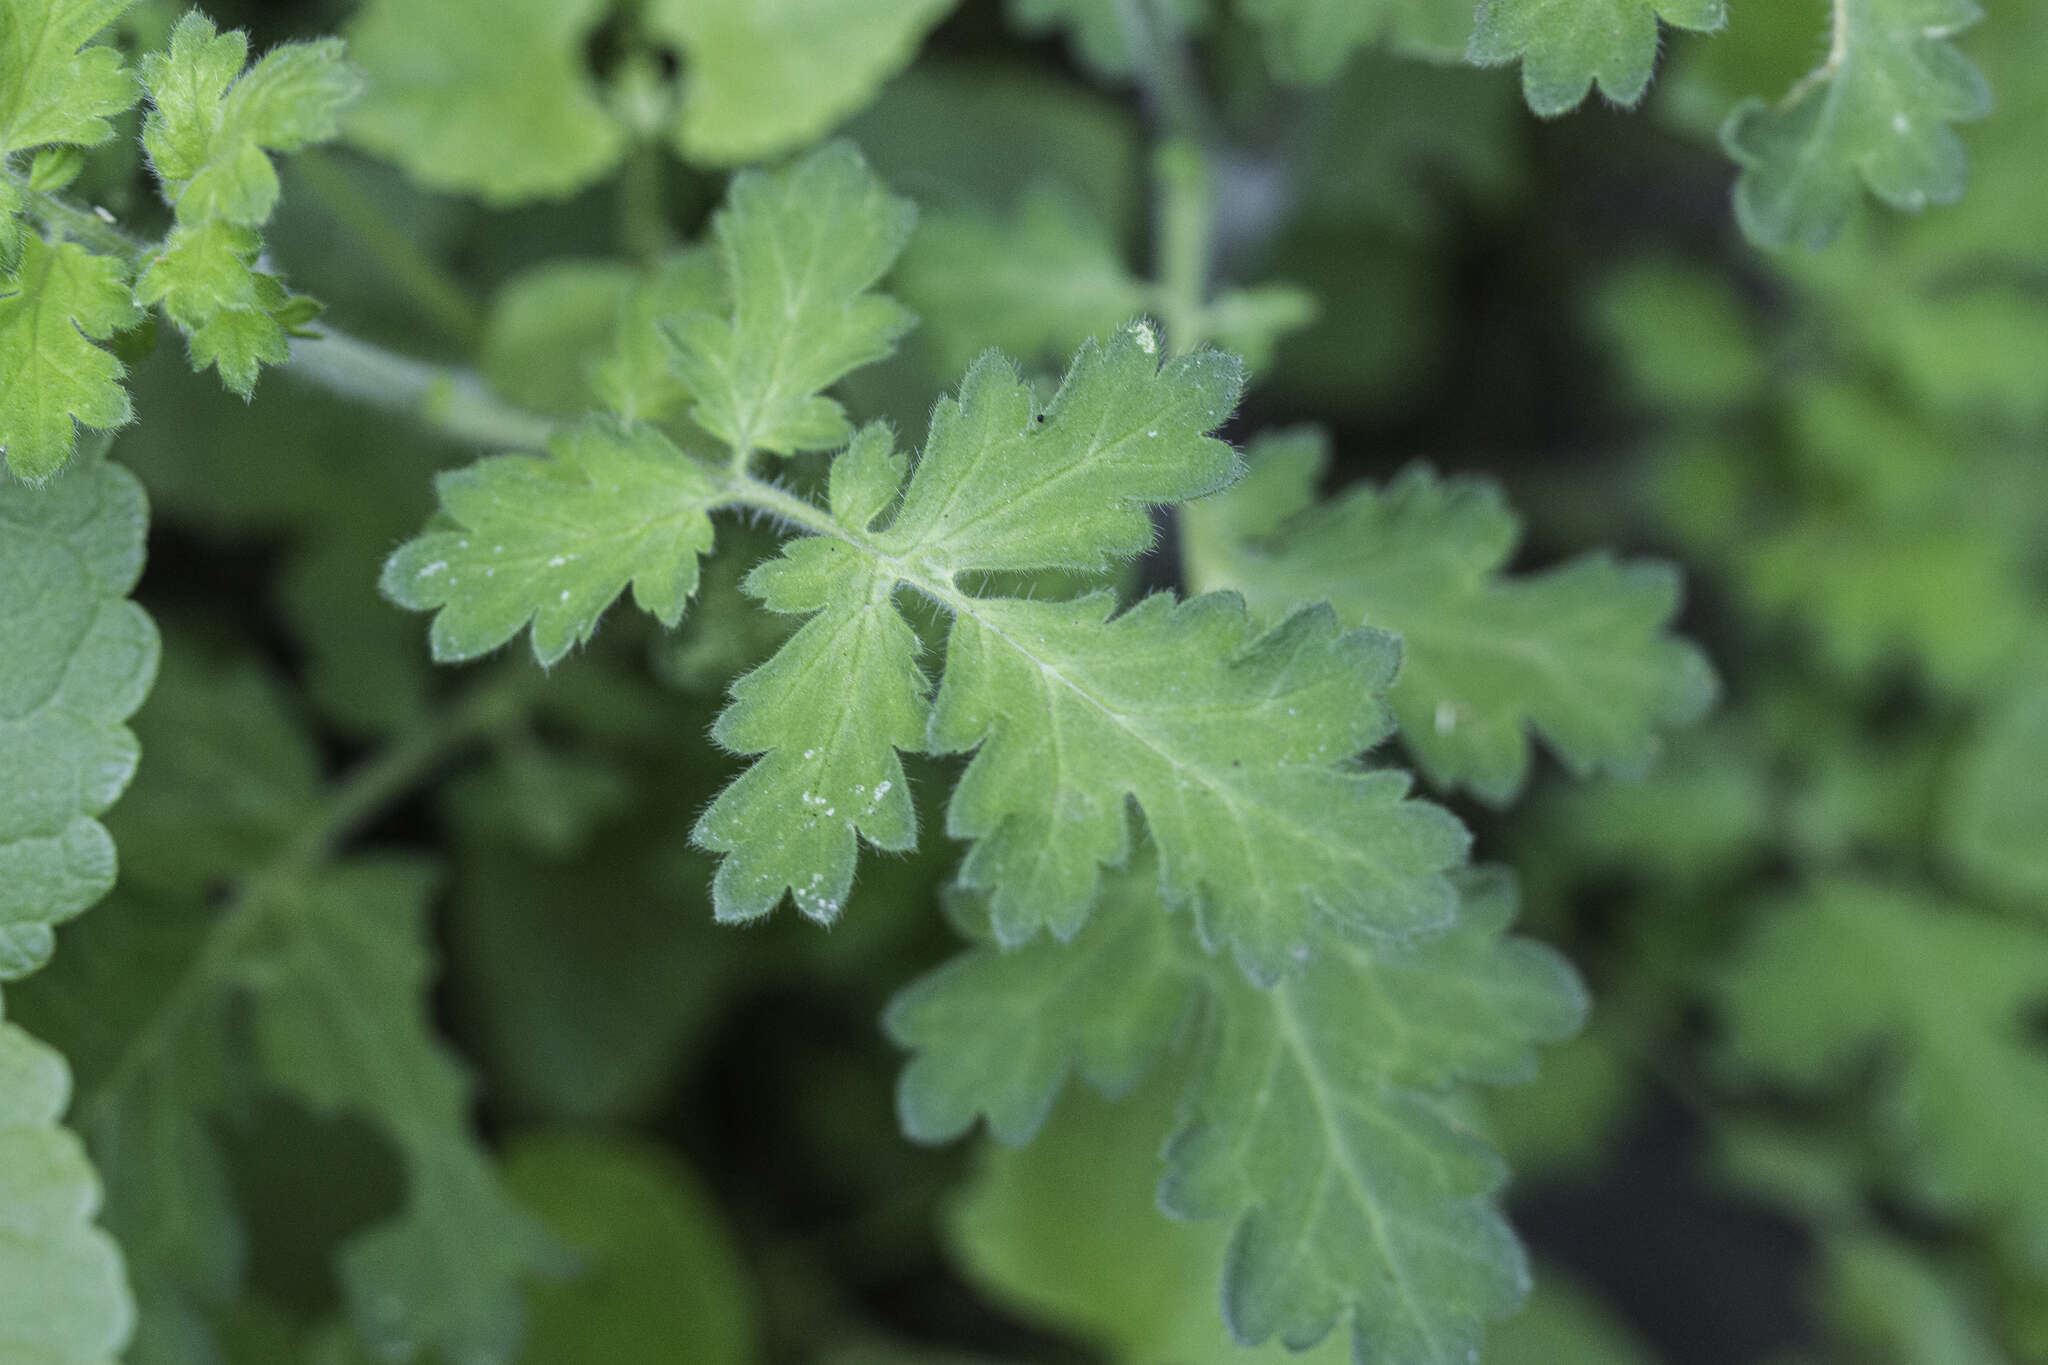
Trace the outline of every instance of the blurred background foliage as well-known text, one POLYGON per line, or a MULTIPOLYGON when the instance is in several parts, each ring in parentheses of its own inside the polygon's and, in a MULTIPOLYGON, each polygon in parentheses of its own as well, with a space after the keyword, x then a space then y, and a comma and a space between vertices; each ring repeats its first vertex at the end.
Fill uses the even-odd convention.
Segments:
MULTIPOLYGON (((1676 558, 1725 700, 1643 780, 1573 783, 1548 766, 1513 812, 1461 801, 1484 855, 1519 870, 1527 921, 1586 971, 1598 1001, 1590 1029, 1482 1117, 1517 1167, 1511 1206, 1540 1263, 1531 1310, 1498 1331, 1486 1357, 1503 1365, 2048 1362, 2048 241, 2048 5, 2002 0, 1961 43, 1995 88, 1998 112, 1967 130, 1972 182, 1960 205, 1908 216, 1871 208, 1826 252, 1759 253, 1735 229, 1713 126, 1738 97, 1783 91, 1815 55, 1821 5, 1748 0, 1722 35, 1673 35, 1646 110, 1532 121, 1513 77, 1367 51, 1328 87, 1275 87, 1240 34, 1210 32, 1196 50, 1235 151, 1216 165, 1219 279, 1207 330, 1257 366, 1237 435, 1311 419, 1332 431, 1333 484, 1388 477, 1413 459, 1500 479, 1532 524, 1519 564, 1595 544, 1676 558)), ((1237 1358, 1214 1312, 1220 1243, 1170 1229, 1148 1196, 1162 1086, 1119 1106, 1074 1094, 1029 1149, 910 1147, 890 1111, 896 1057, 875 1024, 890 993, 954 945, 934 898, 950 853, 874 861, 835 928, 784 917, 742 932, 711 924, 708 861, 683 834, 735 767, 706 737, 727 679, 769 652, 784 626, 736 602, 745 551, 712 561, 701 606, 674 638, 626 612, 542 684, 522 651, 463 672, 429 670, 419 624, 376 599, 377 564, 430 511, 430 473, 469 452, 277 375, 247 405, 194 378, 167 344, 136 364, 137 425, 118 446, 157 508, 142 601, 167 629, 165 676, 138 723, 148 763, 111 822, 134 878, 70 934, 130 948, 68 951, 8 1003, 75 1060, 84 1107, 124 1103, 76 1006, 94 973, 162 974, 239 869, 266 864, 322 785, 457 699, 483 698, 473 746, 368 831, 419 879, 420 950, 441 964, 431 1019, 475 1068, 477 1110, 518 1198, 572 1251, 577 1271, 536 1291, 530 1365, 751 1360, 1197 1362, 1237 1358)), ((919 439, 931 399, 989 344, 1047 371, 1082 338, 1159 307, 1148 227, 1155 185, 1139 97, 1091 52, 974 0, 936 28, 915 65, 841 126, 925 219, 893 287, 924 319, 902 356, 851 381, 849 406, 919 439)), ((609 180, 550 201, 431 195, 383 160, 340 148, 289 161, 271 257, 348 331, 410 353, 474 366, 501 395, 550 413, 590 406, 596 357, 652 298, 703 287, 690 260, 622 238, 622 198, 653 195, 655 221, 694 238, 723 182, 655 148, 609 180)), ((231 1256, 255 1292, 222 1311, 232 1361, 352 1363, 328 1252, 400 1202, 406 1138, 286 1094, 222 1116, 213 1180, 249 1222, 231 1256)), ((268 43, 366 23, 340 0, 216 0, 213 13, 268 43)), ((79 192, 139 225, 157 213, 132 154, 97 158, 79 192)), ((614 101, 637 89, 597 30, 578 60, 614 101)), ((180 7, 164 0, 124 21, 137 48, 157 44, 180 7)), ((585 149, 595 165, 626 157, 600 128, 585 149)), ((1178 580, 1170 553, 1140 566, 1150 582, 1178 580)))

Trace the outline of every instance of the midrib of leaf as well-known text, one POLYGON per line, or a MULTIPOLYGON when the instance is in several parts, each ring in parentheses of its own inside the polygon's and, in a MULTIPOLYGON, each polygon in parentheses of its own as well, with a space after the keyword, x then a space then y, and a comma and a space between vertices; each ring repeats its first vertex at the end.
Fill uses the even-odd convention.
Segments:
POLYGON ((814 505, 765 482, 746 475, 712 475, 723 480, 727 495, 720 505, 741 506, 768 512, 815 534, 835 538, 870 557, 879 569, 956 615, 967 617, 1034 667, 1102 715, 1177 772, 1189 774, 1229 807, 1241 827, 1250 824, 1229 787, 1201 768, 1189 766, 1131 717, 1117 711, 1076 679, 1008 633, 980 609, 982 600, 959 590, 948 575, 935 574, 927 563, 888 553, 863 534, 846 527, 814 505))
MULTIPOLYGON (((1363 1175, 1351 1160, 1336 1118, 1333 1089, 1303 1031, 1295 1007, 1292 987, 1284 982, 1272 988, 1278 1032, 1296 1058, 1315 1104, 1326 1147, 1324 1168, 1337 1167, 1365 1211, 1383 1264, 1387 1266, 1409 1315, 1427 1341, 1432 1355, 1441 1357, 1441 1345, 1418 1299, 1405 1262, 1397 1253, 1389 1231, 1386 1214, 1363 1175)), ((1304 1241, 1311 1234, 1304 1229, 1304 1241)))

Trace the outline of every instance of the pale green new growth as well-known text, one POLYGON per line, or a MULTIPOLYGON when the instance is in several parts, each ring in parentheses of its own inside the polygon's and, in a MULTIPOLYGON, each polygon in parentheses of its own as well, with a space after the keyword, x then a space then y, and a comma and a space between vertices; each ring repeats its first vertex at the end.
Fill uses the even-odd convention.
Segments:
POLYGON ((177 220, 173 232, 135 286, 137 301, 161 306, 190 339, 194 368, 217 367, 225 385, 247 398, 262 366, 289 358, 288 334, 312 319, 318 307, 290 294, 276 277, 255 267, 261 248, 259 230, 275 210, 280 188, 270 153, 293 151, 336 135, 340 110, 361 92, 361 78, 343 62, 339 40, 280 46, 244 72, 249 43, 242 32, 219 33, 207 17, 192 10, 174 28, 169 49, 146 57, 141 71, 151 104, 142 140, 177 220))
POLYGON ((153 625, 127 597, 141 573, 147 512, 141 487, 127 472, 103 463, 82 464, 46 490, 0 486, 0 683, 0 769, 9 779, 0 794, 0 981, 21 977, 45 963, 54 947, 53 926, 86 910, 113 886, 115 846, 98 819, 126 786, 137 764, 137 742, 123 723, 141 703, 155 675, 158 645, 153 625))
POLYGON ((757 450, 783 454, 836 447, 851 434, 841 407, 821 393, 853 370, 885 357, 914 320, 897 302, 871 289, 900 255, 916 220, 915 206, 886 192, 850 143, 835 143, 778 173, 746 173, 735 180, 713 228, 732 298, 730 319, 706 313, 685 316, 672 326, 679 379, 696 398, 694 420, 742 456, 757 450))
POLYGON ((1967 176, 1967 154, 1951 123, 1983 117, 1991 108, 1991 91, 1982 76, 1949 40, 1982 17, 1976 0, 1835 0, 1833 36, 1826 61, 1774 107, 1753 99, 1736 108, 1722 129, 1723 144, 1743 169, 1733 196, 1738 220, 1749 237, 1767 246, 1824 247, 1838 235, 1855 207, 1862 185, 1891 207, 1913 211, 1959 199, 1967 176))
POLYGON ((1405 741, 1432 779, 1445 786, 1467 786, 1493 802, 1510 800, 1526 781, 1535 733, 1574 771, 1642 769, 1659 749, 1659 730, 1696 720, 1715 694, 1713 675, 1699 650, 1667 632, 1679 600, 1678 576, 1663 564, 1621 564, 1595 554, 1531 576, 1503 576, 1520 531, 1517 521, 1492 484, 1440 480, 1425 468, 1414 468, 1384 490, 1360 487, 1323 506, 1312 502, 1328 454, 1321 436, 1307 431, 1263 440, 1253 453, 1251 477, 1227 494, 1188 509, 1185 542, 1191 576, 1199 588, 1234 588, 1271 618, 1307 601, 1328 598, 1343 619, 1400 634, 1404 660, 1389 697, 1405 741))
POLYGON ((1946 849, 1955 863, 1991 891, 2048 918, 2048 801, 2048 688, 2037 682, 2021 687, 1994 707, 1959 759, 1944 812, 1946 849))
POLYGON ((1727 0, 1481 0, 1467 58, 1480 65, 1498 65, 1521 60, 1523 89, 1530 108, 1541 117, 1555 117, 1576 108, 1596 84, 1607 99, 1622 106, 1634 106, 1647 90, 1657 59, 1660 22, 1707 33, 1721 28, 1727 20, 1727 0))
POLYGON ((732 164, 773 156, 814 140, 873 97, 882 84, 909 64, 926 34, 954 7, 958 0, 651 0, 644 19, 652 33, 677 43, 687 67, 683 101, 670 135, 681 153, 695 162, 732 164))
POLYGON ((476 194, 495 205, 566 196, 610 173, 624 152, 625 136, 585 73, 585 42, 613 8, 606 0, 368 0, 347 30, 352 54, 371 76, 369 92, 345 119, 349 140, 399 165, 428 188, 476 194))
POLYGON ((104 430, 125 425, 133 415, 119 360, 94 344, 140 319, 118 260, 94 256, 72 242, 47 243, 38 234, 28 233, 15 271, 0 277, 0 373, 7 377, 0 389, 0 448, 13 475, 35 484, 51 478, 71 457, 79 427, 104 430))
POLYGON ((126 10, 134 0, 0 0, 0 160, 31 148, 53 144, 98 145, 114 135, 109 119, 133 105, 136 93, 132 77, 122 66, 117 48, 85 45, 126 10))
POLYGON ((0 1359, 37 1365, 114 1365, 132 1331, 135 1310, 126 1286, 120 1255, 111 1240, 91 1223, 100 1202, 99 1182, 78 1141, 58 1126, 71 1094, 70 1076, 62 1058, 12 1024, 0 1020, 0 1359))
POLYGON ((439 476, 436 484, 450 528, 430 531, 401 548, 385 565, 381 585, 387 597, 411 610, 439 610, 430 635, 434 657, 447 662, 473 658, 497 648, 532 622, 534 655, 548 665, 591 636, 602 614, 630 582, 637 604, 671 627, 679 622, 698 581, 698 558, 713 546, 713 529, 708 515, 719 494, 706 472, 657 430, 595 417, 552 443, 550 458, 503 455, 439 476))
POLYGON ((1573 1032, 1585 1005, 1571 971, 1550 951, 1503 936, 1513 902, 1504 878, 1472 877, 1457 928, 1402 947, 1324 938, 1299 975, 1263 990, 1212 957, 1159 904, 1147 855, 1113 878, 1100 915, 1071 943, 976 949, 912 985, 889 1010, 891 1036, 918 1053, 904 1073, 899 1103, 907 1131, 929 1142, 958 1136, 982 1113, 1005 1142, 1030 1140, 1071 1070, 1112 1095, 1131 1090, 1199 1004, 1203 1028, 1161 1182, 1160 1206, 1180 1218, 1227 1219, 1236 1225, 1224 1267, 1225 1318, 1238 1341, 1307 1347, 1349 1318, 1363 1359, 1446 1365, 1471 1359, 1486 1321, 1511 1311, 1527 1284, 1514 1236, 1490 1201, 1504 1171, 1455 1115, 1459 1096, 1476 1084, 1519 1082, 1534 1073, 1533 1046, 1573 1032))
POLYGON ((1816 1088, 1838 1082, 1882 1044, 1887 1092, 1877 1107, 1889 1151, 1914 1194, 1932 1210, 1992 1219, 2034 1265, 2048 1264, 2048 1173, 2039 1159, 2041 1133, 2048 1130, 2048 1059, 2031 1040, 2030 1018, 2048 996, 2048 942, 2031 926, 2003 921, 1928 895, 1851 882, 1824 885, 1771 913, 1725 980, 1723 994, 1733 1054, 1745 1069, 1775 1081, 1816 1088))

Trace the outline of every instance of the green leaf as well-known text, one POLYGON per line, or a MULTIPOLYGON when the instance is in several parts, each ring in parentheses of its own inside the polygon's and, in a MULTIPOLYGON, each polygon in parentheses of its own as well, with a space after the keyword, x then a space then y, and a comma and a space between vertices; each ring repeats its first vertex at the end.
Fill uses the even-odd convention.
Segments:
POLYGON ((707 313, 687 315, 672 325, 679 379, 696 398, 693 420, 738 452, 767 451, 781 454, 834 448, 852 432, 838 403, 820 395, 849 372, 887 356, 914 319, 894 300, 871 290, 899 256, 915 224, 915 206, 888 193, 849 143, 834 143, 779 172, 746 172, 735 179, 713 228, 732 299, 730 319, 707 313))
POLYGON ((1474 7, 1465 0, 1237 0, 1240 14, 1264 32, 1268 63, 1280 79, 1317 85, 1336 79, 1360 50, 1384 42, 1404 53, 1440 61, 1463 58, 1474 29, 1474 7))
POLYGON ((1467 55, 1477 65, 1499 65, 1521 60, 1523 91, 1531 110, 1543 117, 1555 117, 1576 108, 1597 83, 1605 98, 1624 107, 1636 104, 1648 88, 1659 48, 1659 21, 1684 29, 1711 33, 1726 24, 1727 0, 1482 0, 1467 55))
POLYGON ((1248 970, 1266 979, 1292 968, 1325 918, 1359 934, 1400 934, 1439 927, 1451 912, 1442 870, 1463 855, 1465 836, 1444 811, 1406 801, 1406 773, 1358 770, 1350 760, 1385 736, 1389 722, 1380 702, 1397 660, 1392 640, 1376 632, 1344 632, 1327 610, 1304 610, 1261 635, 1235 597, 1219 593, 1177 605, 1167 596, 1148 597, 1113 621, 1107 594, 1066 603, 984 600, 962 614, 952 633, 930 738, 939 751, 977 750, 949 806, 948 833, 977 841, 960 869, 962 884, 987 892, 996 934, 1012 944, 1044 930, 1069 938, 1092 910, 1103 866, 1124 862, 1131 842, 1126 802, 1135 800, 1160 851, 1161 886, 1170 905, 1192 907, 1205 944, 1233 946, 1248 970))
POLYGON ((1885 1053, 1884 1083, 1875 1114, 1884 1143, 1909 1192, 1936 1212, 1988 1218, 2034 1266, 2048 1265, 2048 1179, 2035 1155, 2048 1114, 2048 1054, 2029 1022, 2048 995, 2048 943, 2034 926, 2002 921, 1918 892, 1856 882, 1833 882, 1773 908, 1725 977, 1721 991, 1732 1057, 1744 1071, 1779 1083, 1819 1090, 1838 1085, 1880 1044, 1885 1053))
POLYGON ((1086 338, 1105 335, 1147 310, 1152 292, 1126 268, 1112 227, 1074 195, 1042 182, 1027 191, 1007 218, 963 210, 927 215, 894 278, 897 288, 922 321, 920 336, 933 350, 935 367, 948 374, 961 370, 991 345, 1028 365, 1068 357, 1086 338))
POLYGON ((223 220, 248 227, 266 223, 276 206, 280 187, 269 153, 292 152, 337 135, 339 111, 362 92, 362 78, 343 61, 340 40, 282 45, 244 72, 249 40, 241 32, 218 33, 209 18, 195 10, 187 13, 173 31, 169 48, 145 58, 140 71, 152 104, 142 134, 153 167, 181 221, 223 220))
POLYGON ((693 161, 710 164, 736 164, 773 157, 817 139, 869 101, 885 82, 910 64, 925 35, 954 7, 958 0, 650 0, 643 19, 653 34, 678 45, 689 68, 681 108, 669 135, 682 155, 693 161))
POLYGON ((1951 124, 1984 116, 1992 109, 1989 85, 1949 39, 1982 17, 1976 0, 1837 0, 1832 41, 1827 60, 1774 107, 1754 98, 1735 108, 1722 129, 1722 142, 1742 168, 1734 193, 1736 215, 1746 234, 1764 246, 1821 248, 1837 237, 1866 187, 1888 206, 1913 212, 1960 198, 1967 178, 1967 155, 1951 124))
POLYGON ((515 1195, 538 1214, 582 1261, 581 1271, 569 1279, 535 1287, 525 1360, 533 1365, 740 1365, 755 1359, 753 1289, 710 1195, 695 1176, 660 1148, 567 1135, 525 1139, 507 1157, 506 1182, 515 1195))
POLYGON ((1217 1311, 1217 1289, 1230 1232, 1221 1223, 1187 1224, 1166 1216, 1156 1204, 1160 1135, 1171 1127, 1176 1092, 1168 1075, 1150 1081, 1139 1094, 1110 1102, 1085 1092, 1069 1093, 1044 1129, 1026 1148, 987 1144, 977 1155, 976 1172, 944 1226, 954 1257, 977 1287, 999 1304, 1030 1321, 1099 1347, 1106 1359, 1137 1365, 1270 1365, 1301 1358, 1308 1365, 1347 1365, 1350 1344, 1335 1336, 1304 1358, 1275 1343, 1249 1351, 1232 1340, 1217 1311))
POLYGON ((407 0, 367 0, 347 30, 351 53, 370 77, 369 93, 346 117, 347 136, 357 146, 396 163, 425 188, 474 194, 495 205, 562 198, 609 175, 623 155, 625 137, 586 74, 586 43, 611 10, 610 0, 440 0, 424 6, 407 0))
POLYGON ((1148 505, 1200 495, 1232 477, 1236 457, 1208 434, 1233 407, 1242 375, 1233 359, 1204 351, 1159 364, 1157 335, 1140 323, 1082 349, 1048 408, 1001 357, 985 357, 934 414, 928 445, 885 531, 867 532, 868 519, 890 503, 897 467, 882 432, 865 433, 834 472, 834 520, 755 577, 756 588, 790 609, 824 612, 745 683, 734 713, 745 721, 743 748, 771 752, 706 814, 698 839, 737 856, 714 887, 721 918, 748 918, 771 910, 786 887, 812 915, 830 915, 852 879, 857 832, 888 847, 912 837, 908 823, 873 804, 900 796, 892 751, 917 743, 922 703, 910 638, 889 604, 897 584, 910 585, 954 615, 945 676, 923 745, 940 752, 978 750, 952 799, 948 832, 979 841, 962 871, 968 885, 994 888, 993 918, 1005 940, 1076 931, 1096 899, 1101 864, 1122 862, 1131 841, 1126 803, 1135 797, 1164 851, 1162 883, 1174 904, 1193 902, 1210 941, 1230 944, 1263 977, 1289 969, 1312 927, 1326 917, 1360 931, 1398 933, 1443 923, 1450 905, 1441 870, 1461 856, 1464 835, 1441 810, 1405 802, 1405 776, 1357 769, 1353 759, 1387 728, 1378 700, 1395 660, 1384 635, 1341 632, 1328 612, 1306 612, 1261 635, 1227 595, 1178 605, 1155 597, 1113 621, 1109 596, 1046 603, 962 592, 961 575, 1104 567, 1150 544, 1148 505), (837 677, 828 701, 801 680, 828 665, 837 677))
POLYGON ((78 428, 106 430, 124 425, 133 417, 121 363, 94 343, 139 320, 119 261, 95 256, 71 242, 48 243, 32 232, 24 238, 22 255, 14 271, 0 278, 0 370, 9 377, 0 392, 0 447, 14 476, 38 484, 55 475, 71 457, 78 428))
POLYGON ((361 76, 343 62, 339 40, 278 46, 244 73, 248 39, 240 32, 219 33, 207 17, 193 10, 177 23, 166 51, 152 54, 141 65, 151 104, 142 138, 177 224, 136 285, 137 302, 162 306, 188 338, 194 369, 215 366, 227 387, 246 398, 252 393, 261 365, 282 363, 290 355, 287 334, 310 319, 311 301, 291 295, 277 277, 256 268, 262 245, 260 230, 276 208, 280 187, 270 153, 294 151, 336 135, 340 110, 361 92, 361 76))
POLYGON ((594 418, 551 443, 552 457, 503 455, 439 476, 437 484, 449 529, 432 529, 399 549, 385 565, 380 586, 390 599, 412 610, 438 610, 430 635, 434 657, 446 662, 473 658, 497 648, 532 623, 534 656, 550 665, 590 637, 603 613, 631 583, 636 603, 671 627, 679 621, 699 581, 698 557, 712 548, 711 510, 720 492, 704 470, 653 428, 594 418))
POLYGON ((127 598, 142 570, 147 509, 140 484, 117 466, 85 462, 43 491, 0 485, 0 628, 8 644, 0 653, 0 771, 8 775, 0 797, 0 981, 24 976, 46 962, 54 945, 52 927, 83 911, 111 890, 115 875, 114 843, 98 819, 122 792, 136 769, 137 743, 123 722, 139 707, 155 676, 159 641, 147 615, 127 598))
POLYGON ((62 1058, 11 1023, 0 1022, 0 1358, 40 1365, 112 1365, 125 1348, 133 1327, 134 1311, 117 1247, 92 1221, 100 1203, 99 1182, 78 1141, 57 1125, 70 1098, 71 1078, 62 1058))
MULTIPOLYGON (((141 487, 127 472, 93 459, 81 463, 44 491, 0 485, 0 704, 0 962, 0 981, 17 980, 45 965, 54 945, 52 928, 96 903, 115 883, 115 844, 98 819, 125 789, 137 766, 137 743, 123 723, 140 705, 155 675, 159 642, 151 620, 128 597, 142 570, 148 510, 141 487)), ((63 1058, 14 1024, 0 1020, 0 1358, 44 1365, 111 1365, 127 1346, 136 1316, 121 1253, 93 1223, 101 1202, 100 1182, 77 1139, 58 1126, 71 1097, 71 1074, 63 1058)))
POLYGON ((122 66, 119 50, 109 46, 87 46, 96 35, 124 13, 134 0, 0 0, 0 159, 33 147, 60 143, 94 147, 114 136, 110 118, 133 105, 137 92, 132 76, 122 66))
POLYGON ((1679 599, 1678 575, 1659 563, 1618 564, 1597 553, 1524 578, 1501 574, 1518 540, 1519 524, 1493 484, 1466 480, 1446 482, 1419 465, 1382 490, 1363 485, 1322 506, 1311 502, 1329 453, 1321 435, 1307 431, 1266 439, 1253 452, 1251 477, 1229 493, 1189 508, 1184 542, 1197 586, 1236 589, 1268 617, 1327 596, 1343 619, 1400 634, 1404 661, 1389 697, 1405 740, 1434 782, 1468 787, 1496 804, 1511 799, 1527 781, 1532 734, 1540 734, 1570 770, 1582 774, 1598 768, 1640 773, 1660 749, 1659 730, 1696 720, 1714 696, 1714 675, 1697 649, 1667 633, 1679 599))
POLYGON ((2048 843, 2041 836, 2048 828, 2048 736, 2048 688, 2036 683, 2018 688, 1991 709, 1960 755, 1944 809, 1944 840, 1949 857, 1986 888, 2048 917, 2048 843))
POLYGON ((509 1201, 470 1133, 468 1081, 434 1031, 427 1008, 426 900, 433 878, 415 864, 360 860, 278 893, 264 936, 255 936, 236 973, 253 998, 257 1041, 270 1082, 324 1112, 364 1116, 389 1135, 403 1157, 408 1180, 407 1205, 399 1217, 358 1237, 344 1249, 339 1268, 357 1328, 366 1340, 401 1359, 427 1348, 454 1359, 510 1361, 519 1347, 523 1313, 518 1286, 527 1276, 561 1270, 560 1252, 538 1224, 509 1201))
POLYGON ((1514 1083, 1534 1073, 1533 1047, 1577 1028, 1585 1001, 1571 971, 1549 950, 1503 936, 1514 898, 1503 877, 1470 878, 1461 921, 1444 935, 1395 946, 1325 938, 1297 976, 1262 989, 1204 952, 1185 924, 1161 914, 1148 857, 1137 857, 1096 918, 1070 944, 1038 943, 1007 951, 985 945, 914 984, 891 1006, 887 1025, 898 1042, 917 1051, 899 1091, 906 1129, 926 1141, 956 1135, 983 1112, 997 1136, 1015 1143, 1031 1138, 1071 1068, 1111 1094, 1126 1091, 1178 1034, 1192 998, 1203 1000, 1192 1074, 1166 1152, 1159 1207, 1177 1218, 1228 1220, 1234 1227, 1224 1265, 1224 1318, 1239 1343, 1310 1347, 1348 1316, 1363 1354, 1391 1362, 1464 1362, 1476 1351, 1484 1322, 1512 1310, 1527 1285, 1519 1246, 1491 1201, 1504 1172, 1456 1114, 1459 1097, 1475 1083, 1514 1083))
MULTIPOLYGON (((774 908, 786 889, 800 912, 824 923, 834 919, 851 889, 859 835, 876 848, 900 853, 916 847, 916 819, 898 750, 915 751, 923 746, 929 709, 916 636, 892 604, 896 580, 838 541, 807 537, 749 576, 746 589, 778 613, 815 613, 768 662, 739 680, 712 736, 727 749, 762 756, 706 810, 693 836, 704 847, 726 854, 714 881, 714 908, 719 920, 752 919, 774 908)), ((869 429, 855 443, 890 445, 887 430, 869 429)))
POLYGON ((137 721, 153 760, 115 818, 136 867, 106 906, 79 923, 73 948, 9 999, 23 1021, 67 1050, 80 1077, 80 1128, 108 1181, 108 1220, 130 1256, 141 1305, 141 1359, 208 1359, 212 1313, 246 1292, 248 1243, 214 1124, 264 1094, 289 1096, 318 1111, 357 1117, 390 1143, 403 1164, 405 1201, 394 1218, 383 1208, 338 1253, 338 1268, 356 1331, 394 1361, 433 1351, 440 1359, 509 1362, 518 1343, 522 1281, 564 1268, 558 1249, 500 1190, 490 1159, 473 1136, 467 1079, 430 1024, 426 909, 434 878, 417 861, 363 857, 308 872, 289 852, 332 816, 312 742, 258 669, 200 665, 173 649, 154 700, 137 721))

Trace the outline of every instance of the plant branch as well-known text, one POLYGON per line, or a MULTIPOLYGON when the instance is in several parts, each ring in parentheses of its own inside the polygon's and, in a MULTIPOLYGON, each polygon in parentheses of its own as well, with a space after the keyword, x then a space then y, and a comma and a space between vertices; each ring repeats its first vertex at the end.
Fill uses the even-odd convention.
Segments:
POLYGON ((100 254, 118 257, 137 269, 156 249, 156 245, 129 236, 104 209, 80 207, 55 194, 33 188, 25 177, 11 170, 0 168, 0 174, 20 196, 27 212, 60 236, 76 241, 100 254))
POLYGON ((504 402, 474 372, 418 361, 330 329, 317 337, 294 339, 284 373, 342 397, 415 419, 456 443, 487 448, 540 449, 561 427, 556 420, 504 402))

